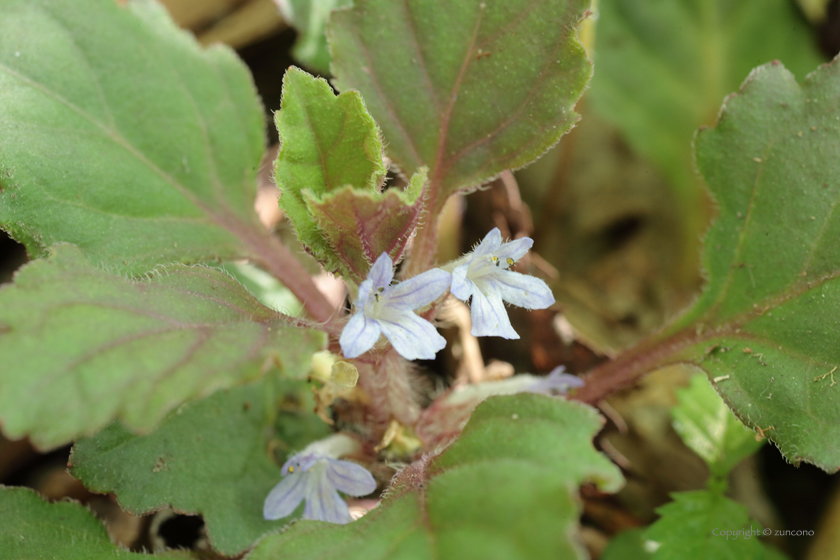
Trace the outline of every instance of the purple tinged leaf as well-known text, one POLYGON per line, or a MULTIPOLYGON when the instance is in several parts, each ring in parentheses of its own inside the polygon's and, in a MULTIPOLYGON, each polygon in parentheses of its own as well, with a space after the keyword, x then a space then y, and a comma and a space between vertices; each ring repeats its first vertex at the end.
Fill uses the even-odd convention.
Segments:
POLYGON ((370 264, 383 252, 388 254, 395 262, 401 260, 409 240, 419 222, 424 209, 423 194, 426 178, 425 169, 421 169, 412 179, 405 192, 392 187, 381 194, 376 189, 359 189, 348 186, 317 197, 306 191, 304 193, 309 210, 339 259, 349 272, 358 279, 363 277, 370 264))

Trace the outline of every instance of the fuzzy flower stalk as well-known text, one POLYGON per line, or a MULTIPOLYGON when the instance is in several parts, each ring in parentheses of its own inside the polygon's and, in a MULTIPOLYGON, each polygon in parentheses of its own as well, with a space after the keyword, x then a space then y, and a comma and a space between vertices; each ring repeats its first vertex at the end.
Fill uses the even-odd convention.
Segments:
POLYGON ((445 347, 446 342, 431 323, 415 314, 414 310, 430 304, 446 292, 450 285, 451 275, 442 269, 432 269, 402 282, 392 285, 394 273, 392 261, 388 254, 383 252, 371 268, 366 279, 360 285, 354 313, 343 330, 339 340, 345 358, 355 358, 371 349, 383 334, 400 355, 409 360, 422 359, 433 359, 437 352, 445 347))
POLYGON ((463 301, 470 300, 472 328, 470 333, 474 336, 497 336, 508 339, 520 339, 511 325, 504 302, 528 309, 544 309, 552 305, 555 301, 550 289, 543 281, 532 276, 508 270, 531 249, 534 240, 526 237, 503 243, 499 228, 493 228, 471 252, 443 268, 452 270, 451 294, 463 301))
POLYGON ((277 520, 291 515, 302 501, 306 501, 302 518, 340 524, 352 521, 347 503, 340 497, 339 492, 356 497, 367 495, 376 490, 376 483, 372 475, 364 468, 354 463, 338 459, 338 457, 356 452, 360 446, 355 440, 343 434, 337 434, 313 443, 287 460, 281 471, 283 478, 269 493, 264 503, 264 519, 277 520))

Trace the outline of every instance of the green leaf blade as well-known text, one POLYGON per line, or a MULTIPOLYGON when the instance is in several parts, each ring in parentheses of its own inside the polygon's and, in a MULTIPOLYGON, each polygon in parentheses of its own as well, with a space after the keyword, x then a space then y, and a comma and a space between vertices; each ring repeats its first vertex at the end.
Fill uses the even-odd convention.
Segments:
POLYGON ((158 264, 252 256, 267 235, 253 212, 256 172, 264 147, 262 109, 247 71, 229 50, 218 46, 203 52, 194 39, 176 28, 162 7, 148 0, 137 0, 125 9, 103 0, 65 1, 8 2, 0 31, 0 86, 3 110, 0 114, 0 224, 25 243, 32 255, 43 255, 47 247, 64 241, 79 245, 94 262, 131 273, 145 272, 158 264))
POLYGON ((477 0, 454 4, 437 0, 357 0, 353 9, 333 12, 328 27, 337 86, 340 90, 359 89, 384 133, 389 157, 407 174, 428 166, 433 189, 442 191, 438 204, 454 191, 477 186, 505 169, 521 167, 538 157, 572 127, 578 118, 572 109, 591 75, 591 67, 575 34, 575 27, 583 17, 588 2, 573 0, 555 0, 539 3, 514 2, 490 3, 477 0))
POLYGON ((678 192, 689 199, 700 190, 692 174, 690 139, 699 126, 713 123, 722 98, 739 85, 754 67, 778 58, 801 78, 823 61, 807 26, 791 3, 784 0, 747 0, 733 4, 724 0, 712 0, 699 4, 684 0, 651 1, 601 0, 598 4, 598 22, 596 45, 598 70, 592 80, 592 99, 595 110, 620 128, 633 146, 663 169, 678 192))
POLYGON ((451 558, 554 558, 581 557, 576 544, 569 538, 579 512, 572 493, 584 480, 594 480, 603 488, 616 490, 622 481, 616 467, 593 449, 590 440, 602 423, 595 410, 569 402, 537 395, 521 395, 491 398, 479 406, 459 439, 437 457, 423 459, 400 471, 383 503, 354 524, 339 526, 301 521, 282 534, 265 537, 249 555, 249 560, 273 558, 363 558, 404 559, 451 558))
POLYGON ((323 334, 289 326, 274 312, 262 306, 232 278, 212 268, 173 266, 146 280, 130 280, 107 273, 88 264, 77 248, 65 245, 55 248, 51 259, 32 262, 18 273, 15 284, 0 289, 0 353, 9 365, 0 372, 0 411, 4 432, 14 439, 28 434, 37 445, 48 448, 58 446, 80 435, 89 434, 120 417, 134 430, 149 430, 165 413, 185 400, 257 378, 267 368, 281 367, 295 376, 308 371, 308 358, 324 344, 323 334))
POLYGON ((170 552, 154 555, 129 552, 114 545, 101 522, 97 520, 93 514, 80 504, 71 502, 47 503, 33 491, 27 488, 0 487, 0 560, 27 560, 45 558, 61 558, 65 560, 95 560, 169 558, 185 560, 194 556, 185 552, 170 552))
POLYGON ((660 544, 653 556, 653 560, 704 560, 710 558, 738 560, 759 560, 765 558, 765 550, 755 534, 746 539, 743 533, 736 538, 720 536, 720 532, 746 530, 761 531, 762 527, 756 522, 750 520, 745 507, 716 492, 705 490, 692 492, 681 492, 672 494, 674 501, 658 509, 661 518, 646 531, 643 536, 660 544))

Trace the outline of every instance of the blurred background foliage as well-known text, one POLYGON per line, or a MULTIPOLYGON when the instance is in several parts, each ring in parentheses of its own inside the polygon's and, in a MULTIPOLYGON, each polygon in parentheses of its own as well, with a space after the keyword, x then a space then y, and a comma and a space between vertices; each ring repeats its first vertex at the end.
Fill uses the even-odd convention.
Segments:
MULTIPOLYGON (((530 235, 536 240, 530 270, 550 282, 559 303, 555 310, 528 313, 514 308, 510 312, 522 341, 482 340, 480 359, 513 365, 511 371, 547 371, 560 364, 579 374, 651 333, 692 301, 702 284, 699 241, 714 214, 714 206, 693 166, 692 139, 697 127, 713 125, 724 97, 737 89, 753 67, 778 59, 800 79, 840 51, 840 0, 598 0, 579 34, 596 66, 593 82, 577 107, 583 118, 576 128, 532 166, 503 176, 468 197, 452 202, 442 215, 440 256, 443 260, 461 254, 495 226, 509 236, 530 235)), ((584 542, 596 558, 613 535, 653 522, 656 509, 669 501, 669 492, 702 489, 710 473, 702 460, 682 443, 672 426, 671 410, 677 403, 676 390, 687 385, 693 371, 676 366, 647 376, 638 386, 614 396, 600 407, 610 421, 598 440, 602 448, 622 468, 629 483, 617 497, 584 490, 584 542)), ((348 5, 350 0, 282 0, 282 14, 274 0, 161 0, 176 21, 204 44, 223 42, 235 48, 250 68, 265 105, 269 151, 276 150, 277 135, 269 116, 279 108, 283 73, 292 63, 328 78, 329 59, 323 28, 330 9, 348 5)), ((815 537, 772 538, 772 543, 796 558, 840 559, 840 499, 835 478, 807 465, 794 470, 769 445, 729 473, 730 496, 745 505, 753 518, 774 529, 815 529, 815 537)), ((93 496, 65 472, 67 449, 39 456, 27 442, 0 441, 0 482, 32 486, 53 500, 67 496, 84 501, 106 521, 115 540, 131 546, 202 546, 201 521, 165 511, 146 518, 130 518, 107 496, 93 496)), ((263 221, 291 244, 295 242, 276 207, 276 191, 266 165, 256 203, 263 221)), ((449 384, 465 358, 457 343, 427 367, 430 388, 449 384)), ((0 281, 7 282, 26 258, 23 248, 0 233, 0 281)), ((317 274, 317 264, 307 261, 311 271, 317 274)), ((454 327, 446 336, 457 338, 454 327)))

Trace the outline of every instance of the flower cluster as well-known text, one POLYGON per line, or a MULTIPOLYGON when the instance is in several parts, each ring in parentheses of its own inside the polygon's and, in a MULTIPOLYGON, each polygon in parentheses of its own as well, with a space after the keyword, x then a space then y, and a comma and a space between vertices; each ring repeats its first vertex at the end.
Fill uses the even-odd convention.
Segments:
POLYGON ((401 356, 407 359, 430 359, 445 346, 445 341, 430 322, 413 312, 430 304, 449 290, 458 299, 471 302, 472 335, 477 336, 497 336, 509 339, 519 339, 508 318, 505 302, 528 309, 545 309, 556 301, 547 285, 535 277, 511 271, 510 267, 525 255, 534 243, 531 238, 523 238, 503 243, 499 228, 494 228, 470 253, 442 268, 430 270, 393 286, 393 261, 384 252, 373 265, 366 280, 360 285, 354 313, 342 332, 339 342, 345 357, 354 358, 373 348, 381 334, 385 336, 401 356))

